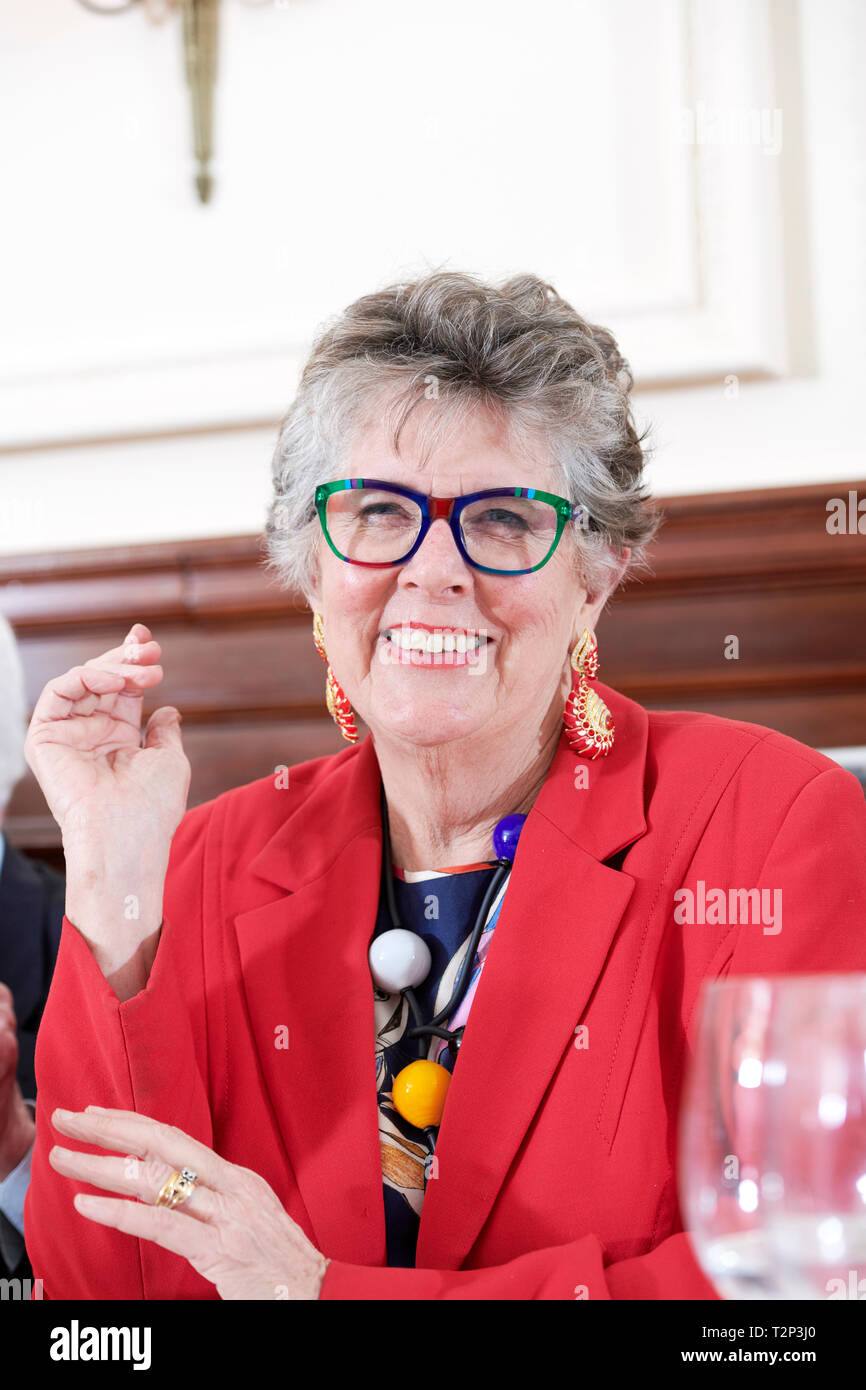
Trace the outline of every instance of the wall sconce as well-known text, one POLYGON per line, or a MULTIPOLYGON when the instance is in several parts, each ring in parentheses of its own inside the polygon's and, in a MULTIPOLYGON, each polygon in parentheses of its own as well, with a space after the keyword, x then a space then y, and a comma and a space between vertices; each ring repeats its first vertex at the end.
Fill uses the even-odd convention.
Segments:
POLYGON ((196 170, 195 182, 200 203, 209 203, 213 184, 209 166, 212 154, 214 89, 216 74, 219 0, 78 0, 89 11, 100 14, 119 14, 139 5, 154 22, 160 22, 173 10, 181 10, 184 62, 187 82, 190 90, 193 135, 196 170))

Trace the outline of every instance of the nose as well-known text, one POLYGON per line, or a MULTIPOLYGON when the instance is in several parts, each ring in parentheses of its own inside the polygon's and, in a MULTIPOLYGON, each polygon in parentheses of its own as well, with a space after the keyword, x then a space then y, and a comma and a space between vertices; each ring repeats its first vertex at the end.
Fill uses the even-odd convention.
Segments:
POLYGON ((400 568, 399 583, 407 587, 417 587, 433 594, 449 591, 463 591, 469 587, 472 581, 471 571, 460 554, 448 521, 441 518, 432 522, 425 538, 413 557, 400 568))

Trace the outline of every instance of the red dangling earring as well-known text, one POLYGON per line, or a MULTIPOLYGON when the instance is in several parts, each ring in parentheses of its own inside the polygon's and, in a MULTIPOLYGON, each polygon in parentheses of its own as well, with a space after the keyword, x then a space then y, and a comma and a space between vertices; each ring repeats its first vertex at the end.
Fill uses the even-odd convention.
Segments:
POLYGON ((610 710, 598 694, 590 688, 589 681, 596 678, 598 671, 597 643, 593 634, 584 628, 583 635, 571 653, 571 666, 580 673, 577 685, 572 687, 565 706, 563 720, 569 744, 579 756, 595 759, 610 753, 614 740, 614 723, 610 710))
MULTIPOLYGON (((350 702, 337 681, 332 669, 328 663, 326 686, 326 704, 329 712, 337 724, 344 738, 351 743, 356 742, 359 736, 350 702)), ((313 634, 315 646, 323 660, 327 663, 327 656, 324 645, 322 617, 317 611, 314 615, 313 634)))

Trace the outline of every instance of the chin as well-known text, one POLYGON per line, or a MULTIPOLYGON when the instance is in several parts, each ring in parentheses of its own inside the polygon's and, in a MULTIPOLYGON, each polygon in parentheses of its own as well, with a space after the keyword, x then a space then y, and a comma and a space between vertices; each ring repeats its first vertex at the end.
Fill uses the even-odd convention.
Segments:
POLYGON ((445 711, 430 704, 414 702, 402 711, 388 710, 384 718, 375 719, 371 727, 385 736, 398 737, 421 746, 434 747, 471 736, 481 729, 483 721, 479 720, 478 710, 445 711))

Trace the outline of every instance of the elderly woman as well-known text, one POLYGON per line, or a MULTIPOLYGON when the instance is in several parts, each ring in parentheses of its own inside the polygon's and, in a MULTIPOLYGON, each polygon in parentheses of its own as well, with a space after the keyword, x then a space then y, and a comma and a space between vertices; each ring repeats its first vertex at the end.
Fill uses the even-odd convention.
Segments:
POLYGON ((608 597, 640 557, 654 527, 641 489, 642 451, 629 409, 630 374, 610 333, 583 320, 550 286, 526 274, 493 288, 466 274, 438 273, 361 298, 319 335, 278 441, 268 533, 271 565, 310 602, 331 712, 351 746, 265 777, 185 812, 189 775, 176 709, 158 708, 141 737, 141 699, 163 680, 158 641, 138 622, 120 645, 46 684, 32 718, 26 752, 63 834, 69 884, 59 959, 38 1045, 39 1131, 24 1222, 34 1268, 49 1298, 712 1298, 679 1219, 674 1167, 678 1105, 702 981, 733 973, 866 970, 866 810, 857 781, 823 756, 769 729, 690 712, 650 712, 597 681, 596 628, 608 597), (753 920, 682 910, 714 889, 773 907, 753 920))

